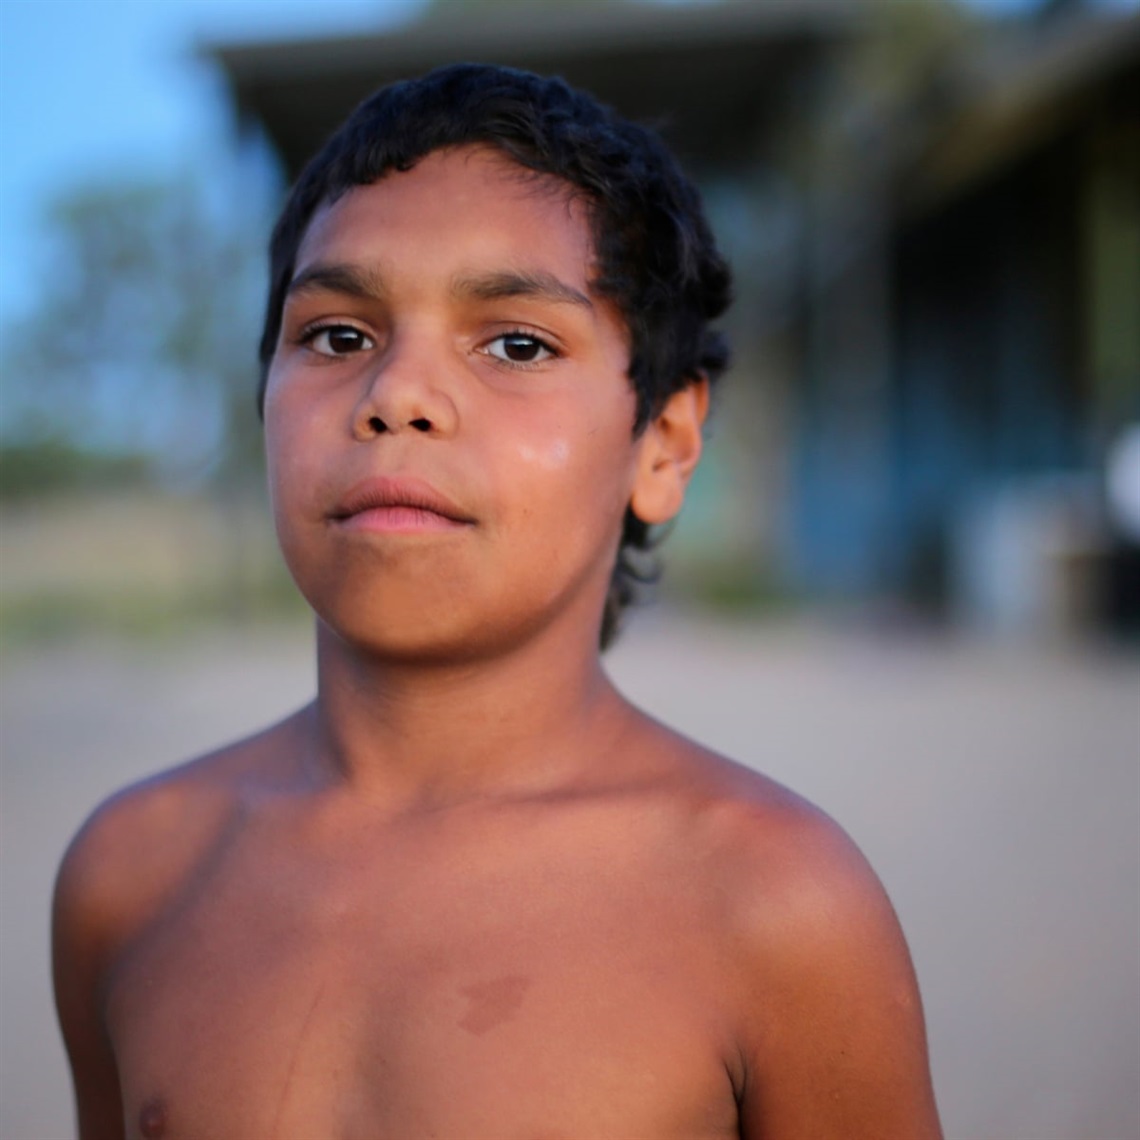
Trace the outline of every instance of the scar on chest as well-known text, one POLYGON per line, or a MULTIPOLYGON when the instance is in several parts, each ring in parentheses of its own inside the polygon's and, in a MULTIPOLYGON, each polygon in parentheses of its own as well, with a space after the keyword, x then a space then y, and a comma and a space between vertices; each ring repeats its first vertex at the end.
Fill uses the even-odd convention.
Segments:
POLYGON ((469 1006, 457 1024, 477 1036, 485 1033, 513 1017, 522 1004, 525 992, 530 984, 529 978, 519 975, 510 975, 466 986, 460 991, 467 1000, 469 1006))
POLYGON ((140 1133, 144 1140, 157 1140, 165 1135, 167 1123, 167 1113, 165 1103, 161 1097, 152 1097, 144 1102, 140 1110, 138 1120, 140 1133))

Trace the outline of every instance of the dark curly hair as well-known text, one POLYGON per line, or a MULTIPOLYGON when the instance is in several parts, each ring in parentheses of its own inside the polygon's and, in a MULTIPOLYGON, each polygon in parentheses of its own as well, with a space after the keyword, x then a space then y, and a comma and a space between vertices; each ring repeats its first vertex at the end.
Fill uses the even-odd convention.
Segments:
MULTIPOLYGON (((702 376, 715 382, 728 364, 725 338, 709 326, 731 302, 731 273, 716 247, 696 190, 654 131, 630 122, 559 79, 491 65, 461 64, 439 68, 421 78, 391 84, 365 100, 306 166, 289 195, 271 238, 268 304, 260 344, 261 378, 257 403, 262 409, 269 367, 279 336, 285 299, 300 244, 315 212, 356 186, 372 184, 390 172, 410 170, 419 159, 439 149, 472 144, 491 145, 525 168, 561 179, 580 192, 588 210, 599 269, 591 289, 615 303, 630 330, 631 356, 628 373, 637 398, 633 434, 639 434, 672 394, 702 376)), ((638 585, 655 579, 657 570, 646 557, 655 544, 651 528, 628 509, 599 634, 603 649, 614 639, 622 609, 634 599, 638 585)))

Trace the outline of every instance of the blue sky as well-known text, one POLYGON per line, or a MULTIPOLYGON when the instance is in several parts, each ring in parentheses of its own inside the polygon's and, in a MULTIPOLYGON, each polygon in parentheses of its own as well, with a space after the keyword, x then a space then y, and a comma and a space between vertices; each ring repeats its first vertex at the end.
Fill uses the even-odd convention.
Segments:
POLYGON ((268 38, 384 26, 415 15, 422 0, 0 0, 0 275, 0 324, 27 307, 35 293, 37 224, 44 202, 66 185, 113 180, 118 176, 176 170, 193 161, 225 161, 231 136, 224 86, 218 73, 194 51, 202 42, 268 38))
MULTIPOLYGON (((179 169, 191 161, 226 162, 230 140, 228 110, 220 76, 195 53, 195 44, 381 27, 414 17, 424 0, 0 0, 0 295, 0 326, 30 306, 36 295, 38 221, 44 201, 66 185, 179 169)), ((971 0, 977 6, 997 10, 1018 10, 1034 0, 971 0)), ((1134 0, 1109 0, 1129 6, 1134 0)))

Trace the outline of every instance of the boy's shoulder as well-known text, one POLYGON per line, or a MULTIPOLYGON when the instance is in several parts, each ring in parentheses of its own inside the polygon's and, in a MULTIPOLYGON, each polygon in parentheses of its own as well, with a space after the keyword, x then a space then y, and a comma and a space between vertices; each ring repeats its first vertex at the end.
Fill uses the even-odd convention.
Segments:
POLYGON ((852 840, 825 812, 768 778, 677 737, 661 747, 688 790, 682 795, 686 857, 696 871, 700 891, 711 903, 702 913, 705 935, 720 948, 718 975, 724 992, 731 994, 737 1060, 732 1067, 749 1116, 797 1121, 792 1134, 939 1135, 927 1064, 922 1013, 912 964, 896 915, 878 878, 852 840))
POLYGON ((146 778, 112 794, 92 811, 68 846, 60 866, 55 887, 55 924, 69 940, 81 942, 96 958, 107 959, 130 933, 142 926, 183 878, 188 876, 236 818, 247 798, 243 790, 270 780, 275 761, 295 729, 292 717, 265 731, 146 778))
MULTIPOLYGON (((618 778, 614 809, 624 815, 636 799, 641 806, 631 809, 652 822, 648 829, 713 890, 731 903, 735 920, 748 924, 755 911, 769 928, 774 905, 800 911, 805 919, 839 905, 878 909, 887 904, 878 880, 846 833, 819 808, 763 774, 709 750, 646 717, 626 740, 626 777, 618 778)), ((122 937, 145 922, 231 828, 278 783, 289 782, 301 713, 257 734, 143 780, 113 794, 93 811, 72 841, 60 866, 56 904, 122 937)))
MULTIPOLYGON (((760 942, 779 953, 771 936, 792 931, 788 950, 797 954, 797 938, 823 915, 833 927, 845 917, 855 926, 893 920, 884 891, 856 846, 829 816, 800 796, 761 773, 711 751, 648 718, 638 717, 601 800, 608 803, 616 821, 664 873, 681 873, 719 904, 719 919, 755 948, 760 942)), ((61 864, 56 887, 56 915, 106 961, 172 897, 224 838, 278 786, 291 783, 304 711, 260 733, 133 784, 109 797, 93 811, 72 841, 61 864)))
POLYGON ((799 1012, 813 1017, 810 1006, 830 993, 839 1001, 841 993, 910 993, 913 988, 912 966, 895 912, 876 873, 845 830, 817 806, 767 776, 705 748, 661 726, 654 726, 652 747, 670 774, 662 786, 672 786, 673 836, 677 851, 674 874, 690 876, 709 903, 702 913, 710 935, 734 950, 731 966, 740 967, 742 979, 764 977, 767 1001, 782 988, 794 1003, 807 994, 816 996, 799 1012))
POLYGON ((655 722, 648 722, 643 745, 656 756, 662 775, 660 785, 672 802, 694 855, 700 852, 708 861, 711 872, 725 875, 741 892, 750 884, 770 902, 773 891, 802 899, 806 890, 817 895, 821 891, 878 895, 882 889, 858 848, 839 825, 820 808, 761 772, 714 752, 655 722))
POLYGON ((241 814, 245 787, 262 784, 272 767, 266 763, 293 731, 288 720, 266 732, 127 787, 106 800, 94 810, 69 844, 57 874, 52 905, 52 959, 57 1014, 75 1075, 80 1133, 116 1135, 123 1117, 116 1063, 108 1044, 105 1002, 109 983, 130 944, 180 891, 241 814))

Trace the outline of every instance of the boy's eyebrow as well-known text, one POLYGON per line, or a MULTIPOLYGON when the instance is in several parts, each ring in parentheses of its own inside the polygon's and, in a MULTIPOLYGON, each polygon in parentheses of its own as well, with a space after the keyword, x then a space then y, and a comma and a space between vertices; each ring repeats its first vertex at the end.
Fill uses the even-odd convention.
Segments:
MULTIPOLYGON (((476 300, 492 300, 514 297, 524 297, 556 303, 566 303, 593 308, 593 303, 588 296, 551 273, 540 270, 528 271, 503 271, 461 276, 453 280, 452 291, 455 295, 476 300)), ((387 289, 382 275, 379 271, 347 263, 317 263, 301 271, 289 283, 286 295, 319 290, 333 292, 368 301, 385 300, 387 289)))
POLYGON ((343 263, 329 264, 317 263, 301 271, 290 282, 286 291, 288 296, 301 292, 320 290, 338 293, 369 301, 383 300, 388 294, 382 277, 379 273, 360 266, 343 263))
POLYGON ((455 280, 452 287, 455 294, 478 300, 494 300, 502 298, 523 297, 557 303, 566 303, 593 308, 593 303, 587 295, 561 280, 553 274, 543 271, 501 271, 484 274, 460 277, 455 280))

